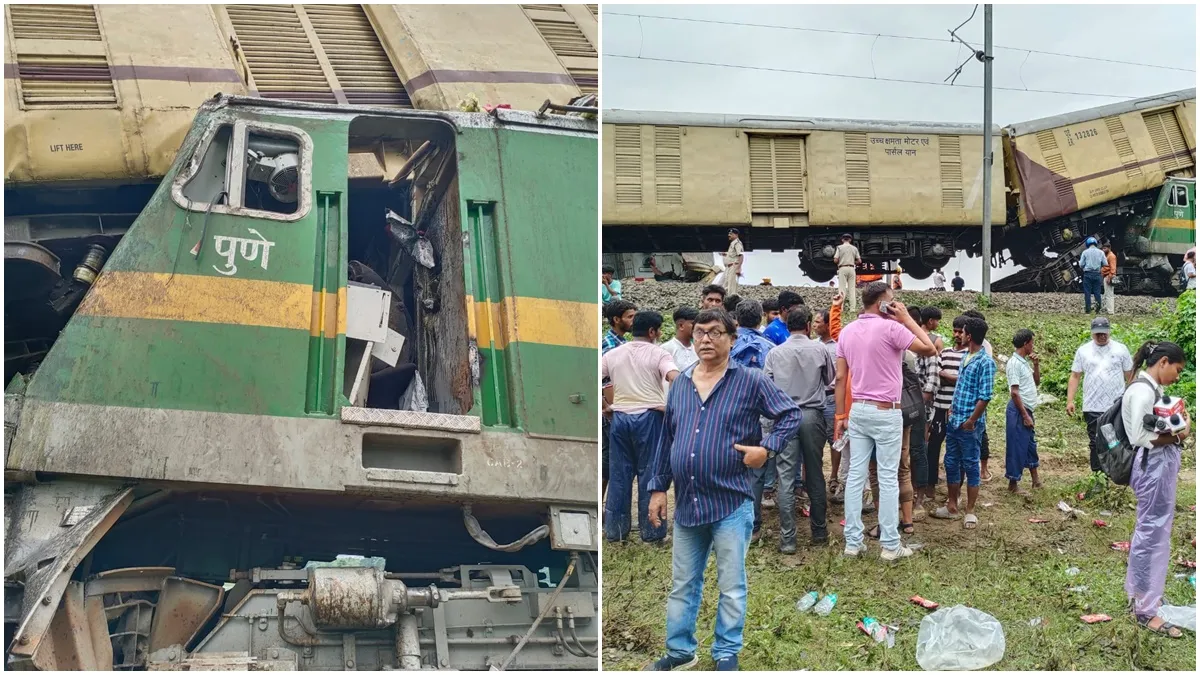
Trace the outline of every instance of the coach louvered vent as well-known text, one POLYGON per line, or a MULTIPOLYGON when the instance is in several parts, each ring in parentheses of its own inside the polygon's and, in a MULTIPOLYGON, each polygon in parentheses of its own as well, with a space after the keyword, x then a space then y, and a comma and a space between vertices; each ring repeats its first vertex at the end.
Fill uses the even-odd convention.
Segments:
POLYGON ((117 96, 94 5, 7 5, 8 18, 15 44, 17 71, 21 105, 27 109, 115 107, 117 96), (58 48, 64 41, 72 47, 58 48))
POLYGON ((582 93, 598 93, 598 74, 597 51, 572 17, 562 5, 552 4, 520 5, 542 37, 555 54, 582 93))
POLYGON ((361 5, 303 5, 303 10, 309 19, 348 102, 352 104, 407 108, 413 107, 410 98, 380 42, 361 5))
POLYGON ((361 5, 226 5, 226 12, 235 31, 250 74, 251 86, 263 97, 318 102, 388 107, 412 108, 411 101, 364 10, 361 5))
POLYGON ((1157 154, 1163 171, 1173 171, 1193 166, 1194 163, 1190 155, 1174 110, 1163 110, 1158 112, 1144 113, 1143 117, 1157 154))

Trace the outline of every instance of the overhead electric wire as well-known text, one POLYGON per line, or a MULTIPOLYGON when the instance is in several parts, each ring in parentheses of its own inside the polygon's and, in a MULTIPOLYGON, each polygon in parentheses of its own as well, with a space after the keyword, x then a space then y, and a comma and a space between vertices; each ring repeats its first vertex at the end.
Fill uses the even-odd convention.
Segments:
MULTIPOLYGON (((638 56, 604 53, 603 57, 693 65, 807 75, 873 81, 913 84, 954 88, 969 88, 982 89, 983 85, 963 84, 952 84, 945 82, 939 82, 836 73, 758 66, 749 66, 678 59, 638 56)), ((1097 93, 993 86, 993 90, 998 90, 1071 96, 1083 96, 1124 100, 1137 99, 1138 95, 1120 95, 1097 93)))
MULTIPOLYGON (((708 19, 701 19, 682 17, 674 17, 605 11, 604 16, 619 16, 699 23, 747 27, 847 35, 866 37, 879 37, 903 40, 925 41, 945 44, 951 41, 942 38, 857 31, 776 25, 708 19)), ((1197 72, 1192 68, 1143 63, 1098 57, 1039 50, 1012 46, 994 45, 994 49, 1028 52, 1043 55, 1141 67, 1189 72, 1197 72)))

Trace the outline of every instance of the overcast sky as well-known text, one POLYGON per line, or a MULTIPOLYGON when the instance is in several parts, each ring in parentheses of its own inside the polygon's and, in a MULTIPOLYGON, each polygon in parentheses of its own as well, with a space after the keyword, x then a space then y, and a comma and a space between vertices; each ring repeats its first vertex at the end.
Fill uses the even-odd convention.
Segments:
MULTIPOLYGON (((982 122, 982 64, 972 59, 964 67, 954 87, 884 81, 878 78, 941 83, 971 53, 966 47, 950 42, 947 32, 970 17, 974 5, 603 5, 603 92, 604 108, 946 122, 982 122), (651 58, 772 69, 766 70, 661 62, 651 58), (855 76, 835 77, 781 71, 804 71, 855 76), (714 21, 766 25, 761 27, 731 25, 714 21)), ((1195 86, 1196 44, 1195 5, 996 5, 994 9, 994 124, 1002 125, 1195 86), (1096 58, 1168 66, 1174 69, 1117 64, 1096 58), (1045 54, 1038 51, 1092 57, 1085 59, 1045 54)), ((770 276, 775 284, 810 283, 798 272, 796 253, 755 252, 747 255, 746 282, 770 276)), ((981 260, 961 256, 947 267, 949 277, 959 268, 971 288, 979 288, 981 260)), ((983 48, 983 6, 958 34, 975 47, 983 48)), ((904 278, 909 287, 928 287, 928 283, 904 278)))

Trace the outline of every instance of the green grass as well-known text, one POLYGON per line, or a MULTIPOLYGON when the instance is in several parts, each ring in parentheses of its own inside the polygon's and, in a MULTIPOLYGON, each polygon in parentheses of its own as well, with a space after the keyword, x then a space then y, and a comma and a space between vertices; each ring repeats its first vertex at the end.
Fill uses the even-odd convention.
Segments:
MULTIPOLYGON (((983 610, 1002 621, 1007 651, 995 670, 1196 670, 1196 642, 1192 633, 1173 641, 1139 628, 1125 610, 1126 555, 1109 549, 1111 542, 1128 540, 1134 525, 1133 498, 1128 488, 1096 490, 1081 503, 1074 495, 1090 485, 1086 433, 1081 419, 1067 417, 1063 400, 1039 409, 1038 430, 1044 487, 1028 499, 1008 495, 1003 477, 1005 398, 997 397, 989 411, 993 482, 984 484, 977 510, 981 525, 973 533, 963 530, 960 521, 927 520, 917 524, 913 540, 927 545, 911 559, 890 566, 879 562, 877 541, 863 560, 841 557, 841 506, 830 504, 829 523, 832 545, 823 549, 806 548, 808 524, 799 518, 799 554, 789 557, 777 553, 778 513, 767 510, 763 543, 751 548, 747 561, 749 592, 744 651, 739 662, 743 670, 832 670, 919 669, 915 656, 920 619, 928 613, 907 600, 918 594, 949 607, 959 603, 983 610), (838 605, 829 618, 797 613, 793 604, 808 590, 839 593, 838 605), (867 615, 901 627, 892 650, 876 644, 856 629, 855 622, 867 615), (1061 498, 1089 514, 1068 519, 1054 508, 1061 498), (1090 626, 1081 622, 1080 615, 1106 612, 1114 621, 1090 626), (1092 525, 1093 517, 1109 522, 1103 530, 1092 525), (1028 624, 1035 616, 1047 620, 1036 629, 1028 624), (1064 570, 1073 566, 1083 571, 1069 578, 1064 570), (1026 522, 1034 516, 1051 522, 1037 525, 1026 522), (1086 593, 1068 591, 1074 586, 1088 586, 1086 593), (1100 510, 1113 510, 1113 516, 1099 516, 1100 510)), ((631 543, 603 547, 604 669, 639 669, 664 652, 665 599, 671 584, 670 551, 631 543)), ((985 309, 992 331, 989 337, 1000 353, 1011 353, 1010 335, 1019 327, 1034 328, 1044 364, 1072 353, 1089 318, 1076 315, 1031 316, 985 309)), ((1189 440, 1179 481, 1171 557, 1194 560, 1195 513, 1188 508, 1196 503, 1194 445, 1189 440)), ((716 601, 715 568, 710 562, 697 632, 702 667, 708 668, 716 601)), ((1188 582, 1173 575, 1193 572, 1173 563, 1168 576, 1166 602, 1193 605, 1196 592, 1188 582)), ((1003 379, 998 377, 997 390, 1004 391, 1003 379)))

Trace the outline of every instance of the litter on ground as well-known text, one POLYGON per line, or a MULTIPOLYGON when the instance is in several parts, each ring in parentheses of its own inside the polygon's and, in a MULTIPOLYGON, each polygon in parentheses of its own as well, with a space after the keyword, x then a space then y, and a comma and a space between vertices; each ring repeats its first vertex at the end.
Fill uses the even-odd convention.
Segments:
POLYGON ((913 603, 926 609, 933 610, 939 608, 939 603, 926 599, 918 595, 916 595, 909 599, 913 603))

